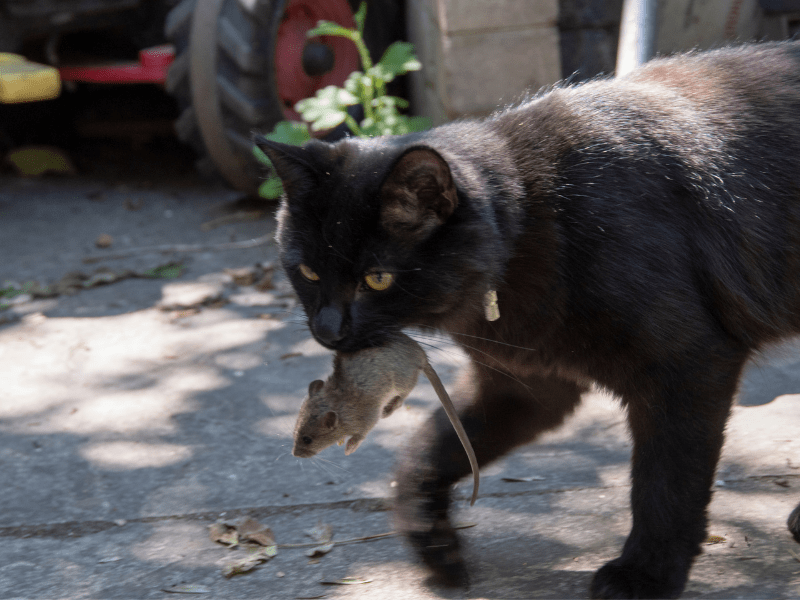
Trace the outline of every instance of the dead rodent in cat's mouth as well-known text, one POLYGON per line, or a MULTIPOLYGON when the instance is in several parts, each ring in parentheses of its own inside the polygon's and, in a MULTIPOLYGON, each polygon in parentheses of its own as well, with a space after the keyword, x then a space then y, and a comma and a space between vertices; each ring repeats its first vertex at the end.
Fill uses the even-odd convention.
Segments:
POLYGON ((445 389, 438 376, 428 362, 426 354, 413 339, 401 334, 393 337, 387 345, 347 354, 335 354, 334 371, 327 381, 315 380, 309 385, 308 394, 300 409, 294 432, 293 456, 309 457, 337 442, 341 444, 348 435, 345 450, 346 455, 354 452, 379 419, 390 416, 402 403, 416 385, 420 369, 424 372, 434 388, 469 458, 473 471, 474 483, 471 504, 475 502, 479 486, 479 471, 474 451, 445 389))

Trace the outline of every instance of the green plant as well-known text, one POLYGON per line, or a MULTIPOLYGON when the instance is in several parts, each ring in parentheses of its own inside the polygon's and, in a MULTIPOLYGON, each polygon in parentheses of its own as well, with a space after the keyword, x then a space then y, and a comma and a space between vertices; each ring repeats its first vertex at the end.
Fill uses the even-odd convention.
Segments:
MULTIPOLYGON (((353 134, 360 137, 371 137, 385 135, 399 135, 430 128, 430 121, 425 117, 403 115, 400 111, 408 107, 408 102, 402 98, 387 94, 387 84, 400 75, 420 69, 421 65, 413 53, 413 44, 397 41, 390 45, 377 63, 373 64, 363 38, 363 33, 366 14, 366 3, 362 2, 354 17, 357 29, 348 29, 338 24, 326 21, 319 21, 316 27, 307 32, 308 37, 327 35, 344 37, 352 41, 357 47, 363 71, 354 71, 344 83, 344 87, 328 86, 318 91, 314 97, 303 99, 294 106, 305 122, 280 121, 271 133, 265 136, 269 140, 290 144, 299 145, 311 138, 311 132, 328 130, 345 123, 353 134), (360 104, 363 110, 364 118, 359 122, 348 112, 348 108, 360 104)), ((263 198, 274 199, 280 197, 283 191, 281 181, 274 173, 260 185, 259 193, 263 198)), ((266 165, 272 165, 261 149, 255 147, 254 152, 257 158, 266 165)))

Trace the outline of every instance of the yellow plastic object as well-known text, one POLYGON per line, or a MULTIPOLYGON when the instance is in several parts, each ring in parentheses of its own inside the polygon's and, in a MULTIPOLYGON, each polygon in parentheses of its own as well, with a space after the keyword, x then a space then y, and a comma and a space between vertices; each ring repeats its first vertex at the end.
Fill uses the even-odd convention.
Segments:
POLYGON ((28 61, 22 56, 9 53, 0 53, 0 103, 13 103, 28 102, 52 99, 60 94, 61 84, 58 70, 52 67, 28 61))

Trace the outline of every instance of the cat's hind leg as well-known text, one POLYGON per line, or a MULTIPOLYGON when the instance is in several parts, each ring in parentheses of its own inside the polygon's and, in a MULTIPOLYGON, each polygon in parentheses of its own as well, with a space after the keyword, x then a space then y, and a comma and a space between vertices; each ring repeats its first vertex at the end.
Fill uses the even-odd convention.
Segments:
MULTIPOLYGON (((459 540, 448 518, 451 485, 472 471, 466 453, 443 409, 439 408, 412 440, 398 467, 395 519, 398 530, 404 533, 416 553, 433 572, 434 580, 447 585, 462 586, 468 583, 467 571, 461 556, 459 540)), ((582 390, 577 384, 552 377, 528 377, 522 383, 503 374, 485 370, 476 372, 476 391, 470 403, 458 408, 459 417, 471 442, 480 465, 485 465, 503 455, 515 447, 532 440, 540 433, 561 424, 579 403, 582 390)), ((459 405, 457 393, 453 399, 459 405)))
POLYGON ((787 522, 788 530, 792 533, 793 537, 796 542, 800 543, 800 505, 798 505, 792 512, 789 517, 787 522))

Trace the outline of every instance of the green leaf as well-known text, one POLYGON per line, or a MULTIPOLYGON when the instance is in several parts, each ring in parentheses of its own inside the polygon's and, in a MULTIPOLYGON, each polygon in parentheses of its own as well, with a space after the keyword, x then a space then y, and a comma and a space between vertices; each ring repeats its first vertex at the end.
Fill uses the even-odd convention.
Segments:
POLYGON ((330 129, 335 127, 344 122, 347 116, 347 112, 343 110, 328 110, 313 122, 311 126, 312 130, 316 131, 330 129))
MULTIPOLYGON (((284 120, 277 123, 274 129, 263 137, 271 141, 295 145, 300 145, 309 140, 311 136, 306 123, 302 122, 284 120)), ((272 163, 266 155, 258 146, 254 145, 252 150, 254 155, 258 161, 268 167, 272 167, 272 163)))
POLYGON ((302 100, 295 105, 295 109, 300 113, 305 120, 312 123, 311 129, 317 131, 336 127, 346 119, 348 106, 359 103, 358 98, 345 89, 332 85, 319 90, 315 97, 302 100))
POLYGON ((285 143, 295 145, 300 145, 311 138, 307 125, 303 122, 293 121, 280 121, 275 127, 272 132, 265 136, 268 140, 276 142, 285 143))
POLYGON ((365 24, 367 8, 367 4, 366 1, 362 1, 357 11, 354 15, 354 19, 357 25, 357 29, 359 33, 363 35, 365 24))
POLYGON ((354 95, 345 89, 334 86, 329 86, 317 93, 323 98, 329 98, 332 104, 337 106, 344 107, 358 103, 359 99, 354 95))
POLYGON ((262 150, 258 146, 254 144, 252 148, 253 153, 256 159, 265 166, 272 167, 272 164, 270 160, 262 150))
POLYGON ((0 289, 0 297, 13 298, 24 293, 22 290, 9 285, 7 287, 0 289))
POLYGON ((299 101, 295 106, 295 110, 299 112, 306 121, 313 122, 324 116, 327 112, 332 111, 342 112, 347 106, 359 103, 358 98, 348 91, 342 88, 331 85, 317 91, 316 96, 299 101))
POLYGON ((258 191, 259 196, 268 199, 279 199, 283 193, 283 188, 281 180, 276 176, 272 176, 260 184, 258 191))
POLYGON ((185 267, 185 266, 180 263, 171 262, 156 267, 143 272, 142 275, 151 278, 157 278, 172 279, 180 277, 185 267))
POLYGON ((360 79, 365 75, 359 71, 354 71, 348 76, 343 85, 344 89, 351 93, 356 97, 361 98, 363 91, 363 86, 360 79))
POLYGON ((373 100, 373 106, 380 110, 384 107, 399 108, 404 109, 408 107, 409 105, 408 101, 402 98, 393 96, 381 96, 373 100))
POLYGON ((395 76, 404 74, 408 72, 421 69, 422 65, 416 57, 413 50, 413 44, 407 42, 397 41, 389 46, 380 60, 373 68, 375 71, 375 75, 383 79, 387 82, 393 80, 395 76))
POLYGON ((326 35, 330 35, 344 37, 353 40, 357 32, 353 31, 333 22, 320 20, 315 27, 306 32, 307 37, 312 37, 326 35))
POLYGON ((432 127, 432 123, 429 117, 421 116, 414 116, 412 117, 406 117, 407 122, 407 126, 408 132, 417 132, 426 130, 432 127))

